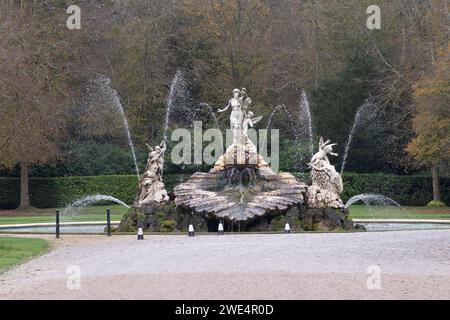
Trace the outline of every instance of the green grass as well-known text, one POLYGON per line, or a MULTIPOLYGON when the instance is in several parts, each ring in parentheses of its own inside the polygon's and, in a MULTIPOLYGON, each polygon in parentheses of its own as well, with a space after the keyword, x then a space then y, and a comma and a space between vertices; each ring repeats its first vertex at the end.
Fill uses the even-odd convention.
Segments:
MULTIPOLYGON (((349 209, 351 218, 358 219, 450 219, 450 207, 381 207, 373 206, 369 208, 364 205, 352 205, 349 209)), ((51 223, 55 221, 55 208, 49 209, 34 209, 25 214, 6 211, 7 216, 0 215, 0 225, 11 224, 42 223, 51 223)), ((102 221, 106 221, 106 210, 107 206, 94 206, 84 208, 76 213, 65 216, 61 215, 61 222, 77 222, 102 221)), ((107 207, 111 208, 111 220, 120 220, 127 210, 124 206, 114 205, 107 207)))
POLYGON ((369 208, 364 205, 352 205, 349 209, 351 218, 356 219, 450 219, 450 207, 391 207, 373 206, 369 208))
POLYGON ((50 246, 46 240, 42 239, 26 238, 4 237, 0 237, 0 273, 11 267, 17 265, 26 261, 33 257, 38 255, 48 250, 50 246))
MULTIPOLYGON (((76 213, 65 215, 61 215, 60 222, 78 222, 101 221, 106 221, 106 209, 111 208, 111 220, 120 220, 125 212, 128 210, 126 207, 113 205, 114 206, 97 206, 87 207, 77 211, 76 213)), ((21 213, 15 213, 14 211, 8 212, 7 216, 0 215, 0 225, 11 224, 43 223, 50 223, 55 222, 55 214, 56 208, 52 208, 48 209, 34 209, 25 214, 21 213)))

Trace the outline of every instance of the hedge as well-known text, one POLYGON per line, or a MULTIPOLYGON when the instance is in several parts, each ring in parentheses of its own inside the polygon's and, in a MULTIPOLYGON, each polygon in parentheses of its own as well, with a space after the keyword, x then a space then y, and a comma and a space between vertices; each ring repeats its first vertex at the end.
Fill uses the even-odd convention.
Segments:
MULTIPOLYGON (((138 183, 135 175, 113 175, 109 176, 73 177, 41 178, 30 178, 30 199, 32 206, 40 208, 55 207, 62 207, 79 198, 89 195, 98 194, 111 195, 129 204, 133 202, 138 190, 138 183)), ((404 176, 388 174, 366 174, 344 173, 344 192, 342 197, 345 202, 352 196, 362 193, 375 193, 384 195, 393 199, 403 205, 414 206, 420 206, 425 205, 432 200, 432 190, 431 177, 425 176, 404 176)), ((9 209, 17 207, 19 203, 19 178, 0 178, 0 208, 9 209)), ((188 179, 191 174, 166 174, 164 178, 167 190, 171 191, 175 185, 188 179)), ((441 189, 444 203, 450 205, 450 178, 441 178, 441 189)), ((308 183, 309 174, 294 174, 301 180, 308 183)))
MULTIPOLYGON (((431 176, 415 175, 401 175, 377 173, 370 174, 348 173, 343 173, 344 191, 341 197, 345 203, 352 196, 364 193, 369 193, 380 194, 390 198, 405 206, 423 206, 432 200, 432 180, 431 176)), ((440 178, 440 183, 442 199, 447 205, 450 205, 450 177, 440 178)), ((309 174, 295 174, 300 180, 310 183, 309 174)))

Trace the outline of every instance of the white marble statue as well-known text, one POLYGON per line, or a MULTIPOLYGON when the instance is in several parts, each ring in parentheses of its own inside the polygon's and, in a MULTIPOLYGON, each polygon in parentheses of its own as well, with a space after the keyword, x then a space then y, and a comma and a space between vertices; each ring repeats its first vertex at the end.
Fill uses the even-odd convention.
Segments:
POLYGON ((245 139, 243 131, 243 122, 247 112, 248 108, 251 103, 251 99, 247 96, 245 88, 243 90, 244 95, 243 96, 241 90, 237 89, 233 89, 233 97, 228 102, 227 106, 223 109, 219 109, 217 113, 221 113, 227 111, 231 106, 232 110, 230 117, 230 128, 233 134, 233 144, 245 145, 245 139))
POLYGON ((164 153, 166 150, 166 146, 163 141, 160 145, 153 148, 147 144, 149 151, 148 163, 147 164, 146 169, 140 181, 140 188, 138 204, 140 205, 147 204, 153 202, 159 203, 168 201, 169 199, 164 183, 162 181, 162 174, 164 159, 164 153))
POLYGON ((333 147, 337 144, 330 144, 330 140, 324 141, 321 136, 319 143, 319 151, 315 154, 313 156, 310 163, 312 184, 308 189, 308 206, 314 208, 326 207, 339 208, 345 207, 339 195, 343 190, 343 184, 341 175, 336 170, 334 166, 329 163, 328 155, 338 156, 338 154, 333 152, 333 147))
POLYGON ((215 165, 215 169, 219 170, 223 170, 230 166, 237 165, 243 165, 259 167, 263 166, 267 166, 267 164, 261 156, 257 154, 257 148, 248 136, 248 129, 253 126, 263 118, 261 116, 253 119, 253 112, 249 111, 249 108, 252 103, 252 99, 248 97, 246 89, 242 88, 241 90, 237 89, 233 89, 233 95, 224 109, 219 109, 218 114, 227 111, 231 106, 230 127, 232 131, 233 139, 233 143, 227 148, 226 153, 219 158, 215 165))

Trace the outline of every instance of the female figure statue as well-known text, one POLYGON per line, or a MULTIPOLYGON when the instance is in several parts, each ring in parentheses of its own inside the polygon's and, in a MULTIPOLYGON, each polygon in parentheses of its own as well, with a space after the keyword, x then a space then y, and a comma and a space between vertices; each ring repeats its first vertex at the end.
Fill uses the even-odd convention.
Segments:
POLYGON ((233 89, 233 98, 230 99, 227 105, 224 109, 219 109, 218 111, 219 113, 224 112, 231 107, 232 111, 230 117, 230 128, 233 133, 233 144, 239 144, 244 145, 245 141, 243 133, 243 124, 244 116, 243 105, 244 101, 240 95, 241 93, 239 89, 233 89))

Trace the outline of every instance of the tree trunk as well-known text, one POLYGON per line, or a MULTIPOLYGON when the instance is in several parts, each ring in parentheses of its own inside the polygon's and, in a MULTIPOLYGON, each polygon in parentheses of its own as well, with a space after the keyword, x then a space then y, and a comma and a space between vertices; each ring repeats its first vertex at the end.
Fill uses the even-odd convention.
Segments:
POLYGON ((432 176, 433 194, 433 200, 437 201, 441 201, 440 187, 439 180, 439 166, 437 165, 433 165, 432 170, 432 176))
POLYGON ((24 163, 19 164, 21 168, 20 185, 20 209, 25 209, 30 207, 29 193, 29 189, 28 164, 24 163))

